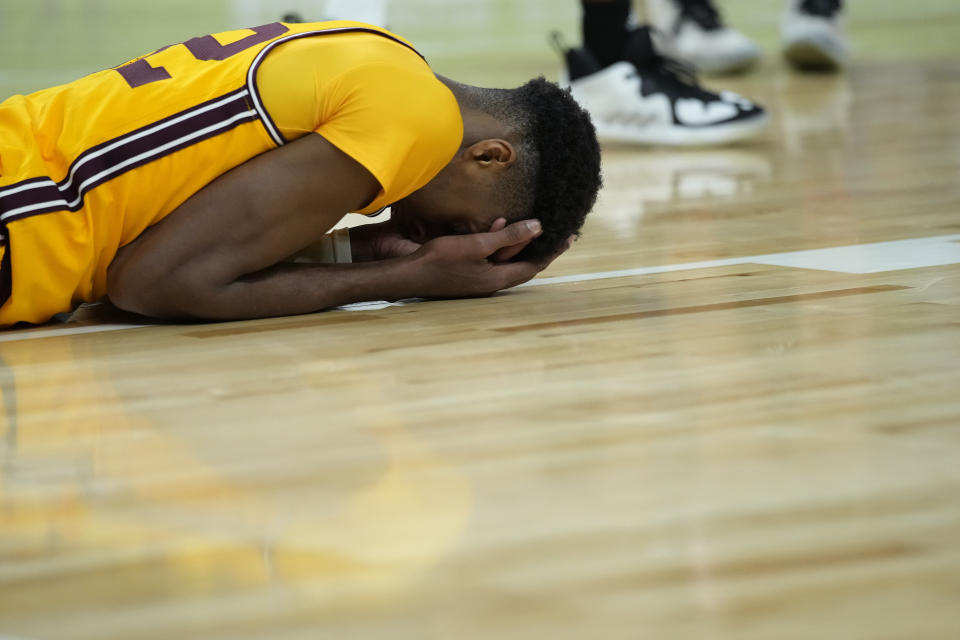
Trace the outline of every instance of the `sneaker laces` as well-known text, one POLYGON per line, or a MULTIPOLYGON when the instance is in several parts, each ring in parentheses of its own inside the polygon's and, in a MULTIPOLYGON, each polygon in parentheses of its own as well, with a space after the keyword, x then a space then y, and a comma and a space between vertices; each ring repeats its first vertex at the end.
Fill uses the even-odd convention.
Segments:
POLYGON ((651 46, 641 54, 630 55, 629 50, 626 59, 634 65, 634 76, 654 77, 656 88, 675 98, 693 98, 706 102, 719 100, 718 96, 701 87, 694 67, 664 55, 651 46))
POLYGON ((676 0, 680 10, 677 18, 675 30, 679 31, 680 26, 685 19, 691 20, 705 30, 710 31, 721 29, 723 25, 718 11, 713 5, 710 0, 676 0))
POLYGON ((800 4, 799 8, 801 12, 811 15, 819 16, 828 18, 832 18, 835 14, 841 10, 841 0, 803 0, 800 4))
POLYGON ((717 95, 704 89, 699 83, 695 70, 692 66, 670 58, 659 56, 659 60, 652 68, 646 71, 657 78, 658 85, 671 96, 679 98, 694 98, 706 102, 715 101, 719 99, 717 95))

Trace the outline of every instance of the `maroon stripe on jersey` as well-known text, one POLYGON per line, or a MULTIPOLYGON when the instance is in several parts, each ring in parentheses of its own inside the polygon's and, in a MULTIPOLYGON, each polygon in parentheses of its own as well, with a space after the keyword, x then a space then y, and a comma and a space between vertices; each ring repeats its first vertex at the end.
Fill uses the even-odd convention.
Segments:
MULTIPOLYGON (((60 211, 73 211, 61 203, 50 204, 33 209, 29 211, 16 214, 7 217, 3 220, 2 225, 22 219, 53 212, 60 211)), ((53 202, 51 201, 43 201, 46 202, 53 202)))
MULTIPOLYGON (((24 207, 50 202, 62 202, 64 199, 63 195, 52 181, 48 181, 44 186, 34 188, 11 195, 5 196, 0 196, 0 216, 4 212, 12 211, 24 207)), ((60 204, 52 210, 65 209, 66 205, 60 204)), ((9 215, 3 218, 4 222, 9 221, 9 215)), ((10 186, 18 186, 24 183, 18 183, 10 186)))
POLYGON ((8 185, 0 188, 0 213, 35 204, 63 199, 62 195, 55 184, 48 178, 35 178, 8 185), (43 184, 9 195, 2 195, 4 191, 12 190, 34 184, 43 184))
MULTIPOLYGON (((257 120, 257 116, 253 113, 245 117, 228 122, 219 127, 215 127, 201 135, 194 136, 188 140, 182 141, 164 150, 163 154, 144 154, 144 157, 125 166, 122 171, 107 174, 95 181, 84 185, 83 196, 91 190, 123 174, 198 143, 217 136, 229 130, 248 122, 257 120)), ((62 204, 50 206, 12 215, 3 219, 3 224, 42 214, 57 211, 78 211, 83 208, 84 202, 81 197, 80 202, 69 207, 62 204)), ((49 200, 34 200, 34 202, 49 202, 49 200)), ((53 192, 60 194, 59 189, 53 188, 53 192)), ((125 159, 131 154, 124 154, 125 159)), ((139 154, 134 153, 133 157, 139 154)))
MULTIPOLYGON (((67 176, 74 175, 73 180, 65 179, 58 184, 64 198, 72 203, 78 198, 81 185, 92 176, 123 163, 154 148, 159 148, 178 139, 249 110, 246 101, 239 96, 244 90, 238 90, 207 101, 189 109, 93 147, 79 156, 72 164, 67 176), (88 160, 92 155, 120 142, 118 146, 92 160, 88 160), (207 108, 214 103, 235 98, 213 109, 207 108), (154 129, 153 133, 144 134, 154 129)), ((123 172, 136 167, 122 168, 123 172)), ((168 153, 160 153, 154 160, 168 153)), ((92 186, 83 188, 88 191, 92 186)))
POLYGON ((49 178, 45 177, 39 177, 35 178, 24 180, 14 184, 4 185, 0 188, 0 193, 4 192, 12 188, 30 184, 43 182, 45 181, 49 181, 49 178))
MULTIPOLYGON (((82 163, 89 156, 116 143, 135 137, 153 128, 161 127, 195 112, 200 111, 218 102, 236 97, 237 104, 244 104, 247 102, 239 97, 246 89, 241 88, 198 104, 190 108, 144 126, 118 137, 103 142, 86 150, 75 159, 67 173, 68 178, 60 182, 61 187, 67 183, 70 175, 78 164, 82 163)), ((183 126, 183 122, 172 126, 183 126)), ((249 109, 247 105, 244 110, 249 109)))
POLYGON ((58 210, 80 210, 83 206, 83 196, 92 189, 127 172, 258 118, 248 105, 244 88, 207 101, 189 109, 93 147, 80 155, 72 164, 67 178, 56 185, 51 182, 47 185, 9 193, 19 187, 50 180, 47 178, 34 178, 0 188, 0 219, 4 223, 58 210), (59 205, 41 206, 59 200, 59 205), (31 208, 27 211, 11 213, 21 208, 31 208))
MULTIPOLYGON (((189 118, 140 137, 134 136, 142 130, 113 142, 125 141, 121 144, 84 163, 77 170, 69 187, 65 181, 58 185, 64 198, 72 204, 81 196, 81 189, 86 192, 116 176, 190 145, 223 132, 228 129, 215 127, 221 123, 225 123, 250 111, 245 100, 239 98, 215 108, 193 115, 189 118), (171 148, 163 148, 188 136, 189 142, 171 148), (89 179, 102 173, 109 174, 90 184, 89 179), (189 137, 206 129, 214 130, 198 137, 189 137), (135 163, 123 165, 140 156, 146 156, 135 163), (117 173, 109 171, 114 167, 118 167, 117 173)), ((249 118, 241 119, 241 123, 257 117, 251 113, 249 118)), ((75 211, 82 207, 82 203, 71 207, 75 211)), ((79 165, 80 159, 73 164, 79 165)), ((88 159, 91 154, 84 154, 88 159)))

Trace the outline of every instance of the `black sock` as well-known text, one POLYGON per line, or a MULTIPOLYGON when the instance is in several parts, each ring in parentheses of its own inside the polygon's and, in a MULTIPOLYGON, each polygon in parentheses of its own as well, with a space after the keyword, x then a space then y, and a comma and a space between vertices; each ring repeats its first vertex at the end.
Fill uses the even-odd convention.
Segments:
POLYGON ((628 32, 628 21, 631 5, 630 0, 615 0, 604 2, 582 0, 582 33, 584 47, 591 52, 600 64, 605 67, 622 59, 628 32))

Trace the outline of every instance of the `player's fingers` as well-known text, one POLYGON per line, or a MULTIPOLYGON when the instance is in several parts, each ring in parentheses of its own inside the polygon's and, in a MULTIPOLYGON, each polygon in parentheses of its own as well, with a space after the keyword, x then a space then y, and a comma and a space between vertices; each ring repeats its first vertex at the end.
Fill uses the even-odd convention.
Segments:
POLYGON ((529 245, 530 240, 526 242, 511 246, 502 248, 492 255, 489 259, 494 262, 507 262, 513 258, 529 245))
MULTIPOLYGON (((490 260, 494 262, 508 262, 525 249, 529 242, 501 249, 491 256, 490 260)), ((539 261, 541 271, 548 266, 558 257, 571 248, 576 236, 571 234, 565 242, 563 247, 555 254, 539 261)))
POLYGON ((500 289, 508 289, 524 283, 530 280, 541 271, 538 264, 529 262, 513 262, 496 266, 500 271, 502 285, 500 289))
POLYGON ((502 248, 509 247, 523 243, 524 246, 542 233, 542 228, 539 220, 525 220, 508 225, 500 231, 475 234, 471 238, 478 253, 485 257, 491 256, 502 248))
MULTIPOLYGON (((497 232, 506 227, 507 223, 506 219, 501 217, 494 221, 489 230, 491 232, 497 232)), ((505 250, 501 249, 488 258, 490 260, 494 262, 500 262, 508 260, 499 255, 505 250)))
POLYGON ((501 230, 507 226, 507 222, 505 218, 502 217, 495 220, 490 227, 489 232, 497 232, 501 230))
POLYGON ((576 237, 572 234, 565 242, 565 246, 560 251, 544 260, 535 262, 508 262, 499 264, 495 267, 500 278, 500 286, 498 290, 503 290, 515 287, 529 281, 546 268, 558 257, 571 247, 576 237))

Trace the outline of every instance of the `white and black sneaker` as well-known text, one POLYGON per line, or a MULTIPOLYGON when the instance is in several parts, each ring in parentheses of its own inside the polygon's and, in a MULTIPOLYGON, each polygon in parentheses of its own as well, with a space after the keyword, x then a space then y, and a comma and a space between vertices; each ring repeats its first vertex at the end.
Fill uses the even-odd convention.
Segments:
POLYGON ((699 71, 707 73, 732 73, 744 70, 754 64, 760 56, 759 48, 740 32, 725 25, 719 12, 710 0, 646 0, 647 17, 653 27, 664 35, 665 53, 676 59, 692 65, 699 71))
POLYGON ((825 70, 837 69, 845 64, 849 53, 843 25, 844 19, 841 0, 788 0, 781 23, 781 29, 784 55, 789 62, 800 69, 825 70))
POLYGON ((561 85, 569 87, 574 98, 589 112, 600 140, 673 146, 720 145, 746 139, 759 133, 767 124, 767 114, 761 107, 732 92, 713 93, 700 87, 691 69, 656 53, 649 28, 641 28, 631 31, 622 61, 602 69, 588 50, 566 48, 557 33, 553 34, 553 42, 565 59, 565 68, 561 76, 561 85))

